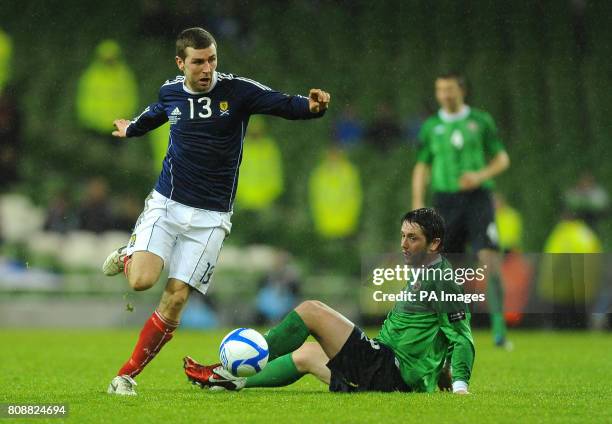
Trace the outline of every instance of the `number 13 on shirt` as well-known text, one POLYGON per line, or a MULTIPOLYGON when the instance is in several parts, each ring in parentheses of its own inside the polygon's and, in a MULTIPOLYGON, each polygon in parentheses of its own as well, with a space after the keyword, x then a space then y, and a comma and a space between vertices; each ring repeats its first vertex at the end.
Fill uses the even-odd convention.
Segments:
MULTIPOLYGON (((210 97, 202 97, 197 99, 197 103, 202 105, 200 106, 204 112, 198 112, 198 116, 201 118, 207 118, 212 115, 212 111, 210 107, 211 101, 210 97)), ((195 113, 195 106, 193 97, 188 99, 190 106, 190 119, 194 119, 195 113)))

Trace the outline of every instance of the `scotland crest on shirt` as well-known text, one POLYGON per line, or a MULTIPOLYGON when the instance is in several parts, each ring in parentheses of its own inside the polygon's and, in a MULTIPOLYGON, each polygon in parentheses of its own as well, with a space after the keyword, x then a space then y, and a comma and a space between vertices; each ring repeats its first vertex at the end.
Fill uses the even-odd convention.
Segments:
POLYGON ((219 106, 220 116, 229 116, 229 105, 228 101, 220 101, 219 106))

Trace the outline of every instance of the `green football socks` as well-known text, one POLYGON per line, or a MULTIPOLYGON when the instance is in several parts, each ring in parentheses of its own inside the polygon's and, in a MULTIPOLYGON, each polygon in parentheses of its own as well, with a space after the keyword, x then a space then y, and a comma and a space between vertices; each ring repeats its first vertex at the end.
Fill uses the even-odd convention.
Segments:
POLYGON ((298 371, 292 358, 292 354, 288 353, 268 363, 267 365, 262 371, 255 375, 247 378, 245 388, 257 387, 279 387, 289 385, 300 379, 304 374, 298 371))
POLYGON ((269 362, 277 358, 288 353, 292 352, 300 347, 306 340, 310 333, 304 322, 297 312, 293 310, 276 326, 268 331, 264 336, 268 344, 269 354, 269 362))

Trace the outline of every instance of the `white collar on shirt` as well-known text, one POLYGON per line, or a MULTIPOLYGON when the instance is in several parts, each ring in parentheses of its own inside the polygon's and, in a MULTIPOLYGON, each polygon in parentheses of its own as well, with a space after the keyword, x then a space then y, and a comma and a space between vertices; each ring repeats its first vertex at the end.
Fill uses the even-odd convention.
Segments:
POLYGON ((183 83, 183 90, 188 93, 191 94, 195 95, 208 93, 214 89, 216 85, 218 79, 217 75, 217 71, 214 71, 210 88, 208 90, 200 92, 196 92, 188 88, 184 82, 183 83))
POLYGON ((444 109, 440 109, 438 113, 440 119, 445 122, 453 122, 461 120, 466 118, 469 114, 471 109, 468 105, 463 105, 461 109, 455 113, 447 113, 444 109))

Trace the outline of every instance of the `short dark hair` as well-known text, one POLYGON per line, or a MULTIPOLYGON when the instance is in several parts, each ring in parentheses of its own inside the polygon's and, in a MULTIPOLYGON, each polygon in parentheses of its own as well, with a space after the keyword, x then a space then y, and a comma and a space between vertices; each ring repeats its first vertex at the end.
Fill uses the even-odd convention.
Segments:
POLYGON ((459 72, 453 71, 448 71, 438 74, 438 75, 436 79, 447 79, 445 80, 451 79, 456 81, 459 86, 462 90, 466 91, 467 87, 467 82, 465 76, 459 72))
POLYGON ((187 47, 191 47, 195 49, 205 49, 212 45, 218 46, 212 34, 200 27, 195 27, 193 28, 189 28, 182 31, 177 38, 176 43, 176 55, 184 60, 186 57, 185 51, 187 47))
POLYGON ((435 209, 431 208, 421 208, 409 212, 404 215, 401 220, 401 225, 405 222, 414 223, 421 227, 425 236, 427 243, 431 243, 434 239, 439 238, 440 240, 440 244, 438 248, 438 252, 442 250, 444 238, 444 219, 439 215, 435 209))

